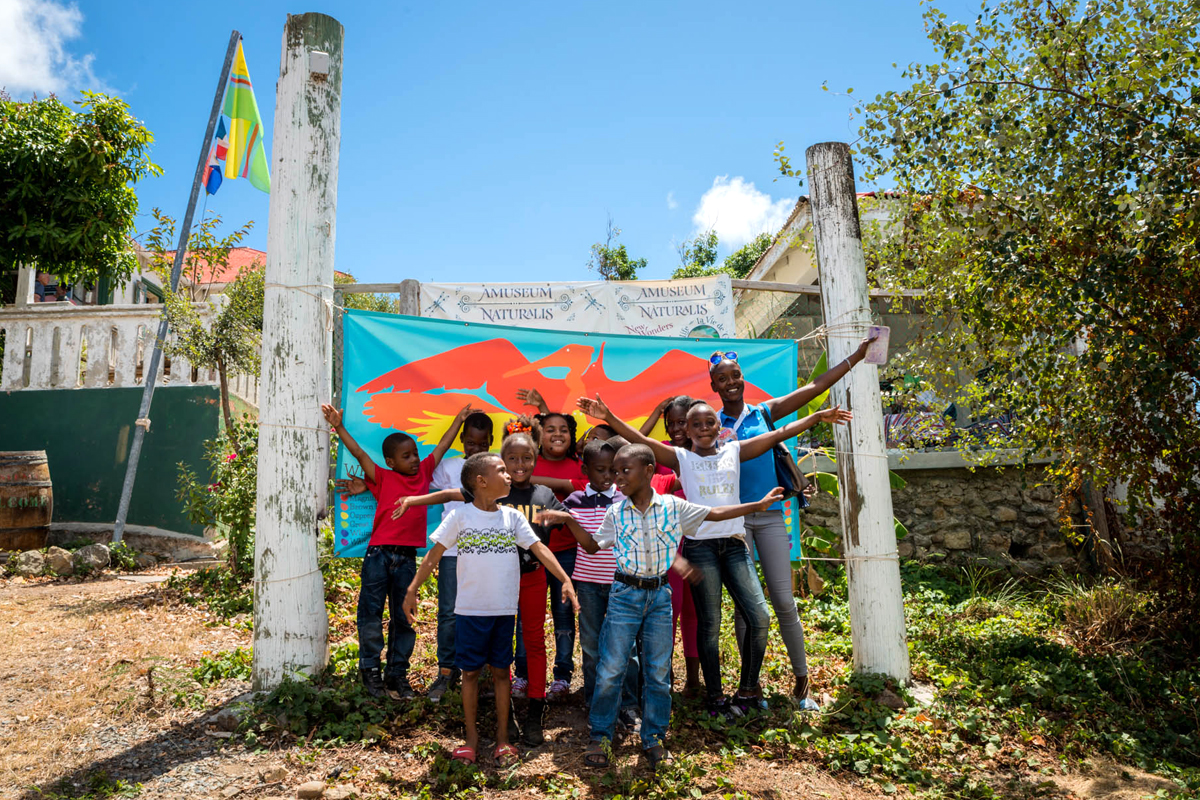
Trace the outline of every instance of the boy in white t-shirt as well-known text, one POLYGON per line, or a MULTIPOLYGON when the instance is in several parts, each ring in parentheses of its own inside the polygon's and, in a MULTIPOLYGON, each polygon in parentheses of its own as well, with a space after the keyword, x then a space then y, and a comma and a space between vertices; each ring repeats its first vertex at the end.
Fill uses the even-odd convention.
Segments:
POLYGON ((485 665, 492 667, 497 713, 497 745, 493 755, 498 766, 508 767, 519 761, 519 752, 508 740, 508 724, 511 701, 509 671, 513 658, 513 641, 520 582, 519 548, 527 549, 563 584, 563 593, 578 613, 578 603, 572 583, 546 545, 542 543, 519 511, 496 503, 508 494, 511 480, 499 454, 477 453, 464 460, 461 476, 462 486, 473 494, 474 501, 450 512, 430 538, 431 546, 408 590, 402 607, 410 622, 415 622, 418 591, 448 548, 457 546, 456 663, 462 674, 462 697, 466 732, 464 745, 454 750, 452 758, 465 763, 475 763, 478 743, 477 716, 480 672, 485 665))
MULTIPOLYGON (((710 714, 740 716, 750 709, 762 707, 759 677, 766 650, 770 619, 765 598, 744 539, 744 521, 739 517, 718 522, 707 520, 685 537, 681 554, 693 567, 698 578, 691 587, 697 617, 698 645, 710 714), (719 642, 722 586, 729 592, 736 612, 746 626, 738 691, 730 704, 721 687, 719 642)), ((658 463, 677 471, 687 499, 710 508, 740 503, 740 464, 768 452, 776 444, 794 436, 822 421, 840 425, 853 416, 837 407, 813 414, 764 434, 742 441, 719 442, 722 428, 716 411, 704 400, 693 401, 687 412, 687 432, 693 446, 690 451, 653 440, 614 416, 598 396, 595 400, 580 398, 577 405, 590 416, 603 419, 631 441, 649 445, 658 463)))

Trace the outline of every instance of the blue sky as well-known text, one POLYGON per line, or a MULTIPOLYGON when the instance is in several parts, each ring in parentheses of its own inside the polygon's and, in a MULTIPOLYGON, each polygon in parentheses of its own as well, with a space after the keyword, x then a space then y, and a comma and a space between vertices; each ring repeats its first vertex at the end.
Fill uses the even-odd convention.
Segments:
MULTIPOLYGON (((778 227, 800 191, 792 180, 776 177, 772 148, 782 139, 796 162, 809 144, 858 136, 845 88, 867 97, 902 84, 895 63, 931 59, 917 0, 844 0, 840 3, 395 3, 391 2, 194 4, 42 0, 0 0, 0 84, 18 98, 54 90, 69 98, 80 87, 118 92, 156 135, 153 158, 166 172, 137 186, 146 228, 151 206, 181 217, 230 29, 240 30, 270 147, 282 28, 288 11, 331 12, 345 27, 342 139, 336 249, 337 267, 364 281, 588 280, 589 245, 602 238, 611 215, 632 255, 650 259, 642 278, 665 277, 679 264, 674 245, 712 226, 730 249, 762 229, 778 227)), ((231 223, 256 222, 249 245, 266 249, 268 198, 244 181, 227 182, 207 205, 231 223)), ((974 18, 977 2, 947 0, 939 5, 954 19, 974 18)))

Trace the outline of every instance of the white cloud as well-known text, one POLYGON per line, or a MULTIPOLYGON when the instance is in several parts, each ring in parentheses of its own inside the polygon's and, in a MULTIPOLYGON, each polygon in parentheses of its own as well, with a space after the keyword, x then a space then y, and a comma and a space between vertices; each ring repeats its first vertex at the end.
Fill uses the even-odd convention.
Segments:
POLYGON ((677 209, 679 204, 675 198, 673 191, 669 191, 666 200, 667 206, 669 210, 673 210, 677 209))
POLYGON ((78 88, 104 89, 91 70, 94 57, 90 53, 78 58, 67 50, 67 43, 81 35, 83 16, 75 4, 68 5, 54 0, 0 0, 0 85, 12 96, 21 97, 33 94, 45 95, 52 92, 61 93, 78 88))
POLYGON ((712 229, 716 232, 722 244, 736 249, 747 243, 763 232, 776 232, 783 226, 796 202, 796 197, 774 200, 767 194, 756 189, 754 184, 739 176, 732 179, 727 175, 715 177, 711 188, 703 195, 693 217, 697 233, 712 229))

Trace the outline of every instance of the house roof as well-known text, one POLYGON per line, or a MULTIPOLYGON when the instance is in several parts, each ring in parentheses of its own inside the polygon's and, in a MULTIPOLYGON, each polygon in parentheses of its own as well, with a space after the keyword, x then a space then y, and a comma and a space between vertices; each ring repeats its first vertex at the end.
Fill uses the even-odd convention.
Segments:
MULTIPOLYGON (((197 284, 226 284, 236 280, 242 270, 257 265, 265 265, 265 251, 247 247, 238 247, 230 249, 228 263, 222 268, 209 267, 203 260, 197 260, 201 266, 197 284)), ((176 251, 168 251, 164 255, 169 260, 174 258, 176 251)), ((184 279, 191 280, 191 276, 184 274, 184 279)))

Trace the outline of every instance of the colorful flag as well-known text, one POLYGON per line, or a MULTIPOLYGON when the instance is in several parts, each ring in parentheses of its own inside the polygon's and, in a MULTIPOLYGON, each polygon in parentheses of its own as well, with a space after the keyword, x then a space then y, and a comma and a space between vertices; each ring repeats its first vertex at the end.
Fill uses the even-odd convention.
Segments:
POLYGON ((215 195, 222 182, 222 164, 226 159, 228 147, 228 137, 223 118, 219 118, 216 134, 216 139, 213 144, 206 166, 204 181, 207 195, 215 195))
POLYGON ((239 41, 236 54, 230 75, 230 84, 227 90, 223 112, 230 120, 227 155, 225 161, 225 177, 232 179, 246 176, 254 187, 269 193, 270 183, 267 160, 263 143, 264 131, 252 88, 241 41, 239 41))

